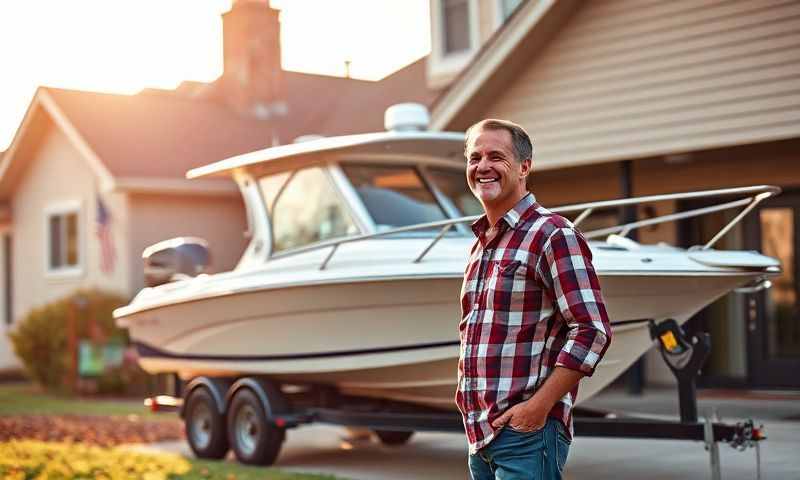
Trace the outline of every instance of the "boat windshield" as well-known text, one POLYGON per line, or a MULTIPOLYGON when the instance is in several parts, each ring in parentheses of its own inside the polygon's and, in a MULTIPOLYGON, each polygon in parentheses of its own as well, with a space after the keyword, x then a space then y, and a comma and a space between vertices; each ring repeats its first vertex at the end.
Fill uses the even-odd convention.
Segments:
POLYGON ((264 177, 259 180, 262 194, 271 217, 273 240, 273 251, 278 252, 308 245, 318 242, 358 234, 358 230, 348 211, 347 207, 339 196, 324 169, 319 167, 310 167, 290 173, 285 173, 264 177))
POLYGON ((379 231, 400 227, 448 219, 447 214, 423 180, 416 168, 409 166, 382 166, 355 164, 346 164, 341 167, 355 189, 379 231))
POLYGON ((481 204, 468 188, 464 172, 459 170, 439 168, 429 168, 427 172, 438 190, 444 195, 457 211, 457 216, 467 216, 482 215, 484 211, 481 204))

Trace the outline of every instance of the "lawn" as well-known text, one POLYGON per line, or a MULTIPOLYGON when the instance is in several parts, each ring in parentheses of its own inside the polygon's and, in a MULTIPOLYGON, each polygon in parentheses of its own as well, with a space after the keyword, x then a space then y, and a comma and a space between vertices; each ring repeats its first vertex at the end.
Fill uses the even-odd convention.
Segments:
POLYGON ((41 478, 157 478, 207 480, 333 480, 335 477, 286 472, 270 468, 244 466, 236 463, 176 458, 184 466, 178 471, 170 469, 175 461, 168 461, 163 468, 159 467, 159 456, 106 448, 97 445, 116 445, 128 438, 142 438, 146 436, 138 430, 161 430, 160 426, 165 426, 166 433, 156 434, 176 438, 166 427, 170 422, 181 426, 176 414, 153 414, 144 407, 140 399, 108 399, 44 393, 29 383, 0 383, 0 429, 14 427, 5 432, 0 431, 0 478, 28 479, 47 471, 41 478), (140 465, 154 465, 159 472, 154 475, 120 472, 117 467, 124 464, 140 465), (62 442, 63 437, 81 443, 62 442), (169 422, 151 422, 152 420, 168 420, 169 422), (21 437, 15 430, 25 432, 21 437))
POLYGON ((142 399, 107 399, 91 397, 83 397, 43 393, 34 385, 27 383, 0 383, 0 416, 21 415, 83 415, 120 416, 137 415, 150 420, 176 417, 172 415, 157 415, 150 412, 143 406, 142 399))
POLYGON ((228 462, 210 461, 190 460, 192 467, 191 472, 176 478, 198 480, 213 479, 238 480, 333 480, 339 477, 323 475, 306 474, 282 471, 270 468, 268 469, 261 467, 246 466, 228 462))

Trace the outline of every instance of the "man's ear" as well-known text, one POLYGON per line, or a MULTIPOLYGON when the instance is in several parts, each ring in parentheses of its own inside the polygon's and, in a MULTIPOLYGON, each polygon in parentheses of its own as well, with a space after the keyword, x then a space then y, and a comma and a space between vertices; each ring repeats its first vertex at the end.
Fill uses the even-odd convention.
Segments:
POLYGON ((532 159, 528 158, 530 159, 523 160, 521 163, 521 167, 520 174, 521 178, 525 178, 532 172, 533 168, 532 159))

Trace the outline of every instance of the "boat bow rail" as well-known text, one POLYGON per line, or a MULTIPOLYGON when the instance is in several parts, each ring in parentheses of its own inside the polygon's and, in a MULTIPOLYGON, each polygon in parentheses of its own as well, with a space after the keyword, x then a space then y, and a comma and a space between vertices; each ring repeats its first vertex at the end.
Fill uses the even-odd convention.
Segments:
MULTIPOLYGON (((577 227, 597 210, 642 205, 666 201, 708 198, 740 197, 735 199, 700 208, 662 215, 638 221, 620 224, 600 229, 583 232, 584 237, 589 239, 612 235, 624 238, 631 232, 639 228, 701 216, 716 212, 743 207, 741 211, 729 222, 725 225, 704 245, 692 248, 696 250, 709 250, 727 233, 761 202, 782 192, 779 187, 768 185, 752 186, 655 195, 576 204, 550 208, 552 212, 562 214, 579 212, 572 223, 577 227)), ((416 263, 420 263, 430 251, 455 225, 474 222, 481 216, 462 217, 395 228, 383 231, 326 241, 293 250, 282 255, 292 255, 330 247, 330 251, 319 266, 320 271, 325 269, 340 245, 410 232, 440 228, 438 233, 412 261, 416 263)))

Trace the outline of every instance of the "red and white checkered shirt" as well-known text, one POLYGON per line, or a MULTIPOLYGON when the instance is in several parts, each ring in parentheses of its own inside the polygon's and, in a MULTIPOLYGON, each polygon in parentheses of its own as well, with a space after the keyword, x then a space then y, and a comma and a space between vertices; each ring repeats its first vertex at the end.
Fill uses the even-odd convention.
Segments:
MULTIPOLYGON (((611 330, 598 279, 591 262, 592 254, 585 239, 568 220, 540 206, 532 194, 528 194, 498 222, 495 236, 486 237, 490 226, 485 215, 471 226, 477 237, 466 269, 461 295, 462 319, 459 325, 460 342, 459 375, 456 402, 462 414, 471 454, 491 442, 497 432, 490 423, 510 407, 531 397, 557 365, 591 375, 610 344, 611 330)), ((577 396, 577 386, 555 405, 549 414, 563 423, 569 433, 573 432, 571 410, 577 396)))

